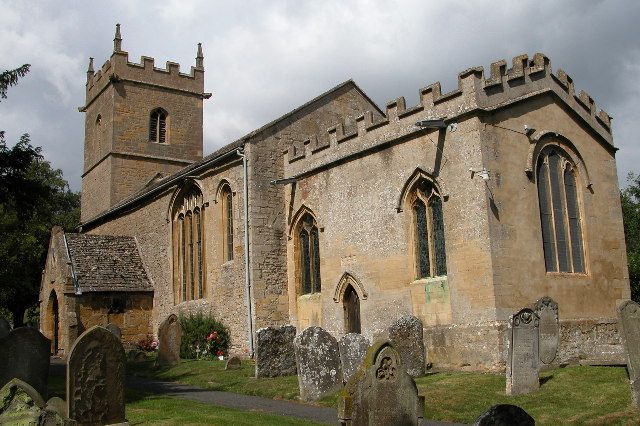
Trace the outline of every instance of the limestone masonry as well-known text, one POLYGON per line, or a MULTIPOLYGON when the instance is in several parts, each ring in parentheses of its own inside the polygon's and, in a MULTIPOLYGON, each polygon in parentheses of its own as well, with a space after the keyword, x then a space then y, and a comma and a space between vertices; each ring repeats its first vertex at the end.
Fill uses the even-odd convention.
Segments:
POLYGON ((439 82, 419 90, 419 103, 411 108, 401 96, 381 109, 350 79, 207 156, 203 156, 203 100, 210 97, 204 86, 204 55, 199 44, 195 64, 186 75, 175 62, 158 69, 152 57, 130 62, 117 26, 112 56, 96 73, 90 60, 86 83, 84 161, 80 234, 53 230, 40 293, 42 332, 52 340, 52 351, 66 356, 75 338, 94 325, 117 324, 125 346, 153 333, 171 314, 209 310, 230 329, 231 354, 246 358, 253 355, 257 330, 292 324, 299 334, 309 326, 320 326, 338 339, 349 333, 360 333, 371 342, 406 314, 422 321, 427 367, 504 371, 508 362, 508 318, 546 296, 558 303, 558 351, 551 363, 625 363, 615 307, 630 294, 611 119, 585 91, 576 91, 571 77, 562 70, 553 71, 549 59, 541 53, 493 63, 487 76, 481 66, 460 72, 456 90, 442 94, 439 82))

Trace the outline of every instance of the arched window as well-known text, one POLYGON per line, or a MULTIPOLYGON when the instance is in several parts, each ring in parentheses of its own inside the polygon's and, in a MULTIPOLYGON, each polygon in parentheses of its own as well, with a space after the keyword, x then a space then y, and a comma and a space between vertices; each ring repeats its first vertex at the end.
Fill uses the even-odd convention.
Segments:
POLYGON ((229 261, 234 259, 233 246, 233 194, 228 184, 225 184, 220 192, 222 211, 222 223, 223 247, 222 249, 224 262, 229 261))
POLYGON ((177 301, 182 302, 205 297, 204 261, 205 257, 204 246, 204 206, 202 193, 194 184, 187 189, 182 191, 182 195, 175 201, 173 211, 174 261, 174 278, 177 301))
POLYGON ((416 279, 439 276, 443 276, 447 274, 442 200, 436 189, 429 181, 423 179, 418 182, 410 200, 413 212, 414 226, 416 279))
POLYGON ((166 143, 166 135, 167 112, 161 108, 157 108, 152 111, 150 115, 149 134, 149 140, 152 142, 162 143, 166 143))
POLYGON ((320 268, 319 240, 318 235, 318 229, 314 219, 309 213, 305 213, 300 220, 297 233, 298 243, 297 245, 300 283, 300 293, 305 294, 318 293, 321 291, 320 268))
POLYGON ((543 247, 546 271, 550 272, 585 273, 584 255, 580 209, 578 200, 577 171, 569 156, 558 147, 552 146, 542 150, 538 158, 537 171, 537 184, 540 212, 543 247))

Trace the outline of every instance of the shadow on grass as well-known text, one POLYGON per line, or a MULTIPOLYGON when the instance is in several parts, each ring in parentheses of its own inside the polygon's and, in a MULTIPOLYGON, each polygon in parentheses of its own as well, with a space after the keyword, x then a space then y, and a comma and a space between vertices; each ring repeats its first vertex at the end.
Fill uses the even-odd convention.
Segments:
POLYGON ((553 379, 554 376, 553 375, 549 375, 549 376, 540 377, 539 379, 539 383, 541 387, 543 385, 547 382, 553 379))

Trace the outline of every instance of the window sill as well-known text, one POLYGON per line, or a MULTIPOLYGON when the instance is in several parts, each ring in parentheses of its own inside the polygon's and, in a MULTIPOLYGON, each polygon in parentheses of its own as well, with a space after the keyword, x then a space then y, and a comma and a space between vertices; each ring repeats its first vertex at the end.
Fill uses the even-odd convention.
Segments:
POLYGON ((446 282, 447 280, 447 275, 443 275, 441 276, 440 276, 424 278, 417 279, 411 282, 411 285, 425 285, 439 283, 446 282))
POLYGON ((586 279, 590 279, 592 278, 590 274, 588 273, 584 273, 562 272, 550 272, 546 271, 546 276, 556 278, 571 278, 586 279))
POLYGON ((298 295, 298 300, 311 300, 320 299, 321 295, 321 292, 317 292, 315 293, 304 294, 299 296, 298 295))

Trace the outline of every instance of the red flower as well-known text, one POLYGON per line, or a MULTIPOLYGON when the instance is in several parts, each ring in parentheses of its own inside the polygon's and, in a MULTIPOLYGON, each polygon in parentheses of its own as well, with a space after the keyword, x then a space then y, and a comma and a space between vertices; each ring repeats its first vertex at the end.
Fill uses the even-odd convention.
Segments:
POLYGON ((225 354, 224 353, 222 350, 218 350, 216 354, 217 356, 221 356, 225 354))

